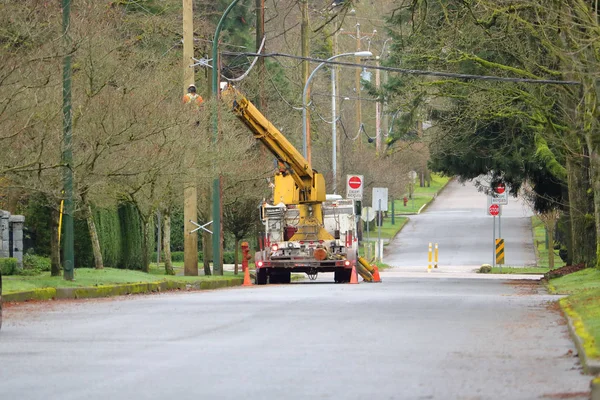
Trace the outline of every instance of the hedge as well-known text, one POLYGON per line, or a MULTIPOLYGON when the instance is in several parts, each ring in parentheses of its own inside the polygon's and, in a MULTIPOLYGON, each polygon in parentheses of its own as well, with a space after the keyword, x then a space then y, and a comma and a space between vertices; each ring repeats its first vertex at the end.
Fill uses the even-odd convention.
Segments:
POLYGON ((18 271, 18 260, 15 258, 0 258, 0 271, 2 275, 12 275, 17 273, 18 271))

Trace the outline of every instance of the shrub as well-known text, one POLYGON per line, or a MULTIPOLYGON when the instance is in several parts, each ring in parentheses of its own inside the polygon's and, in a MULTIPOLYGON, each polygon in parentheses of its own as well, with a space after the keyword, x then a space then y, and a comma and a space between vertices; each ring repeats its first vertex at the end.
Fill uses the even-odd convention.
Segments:
MULTIPOLYGON (((235 253, 230 251, 225 251, 223 255, 223 263, 226 264, 234 264, 235 262, 235 253)), ((241 251, 240 253, 240 259, 241 257, 241 251)))
POLYGON ((478 272, 481 273, 491 273, 492 269, 492 266, 488 264, 483 264, 480 268, 478 272))
POLYGON ((15 258, 0 258, 0 272, 4 275, 12 275, 16 273, 18 269, 17 259, 15 258))
POLYGON ((45 257, 38 256, 31 254, 25 254, 23 258, 23 269, 32 270, 36 270, 40 272, 47 272, 51 270, 51 262, 49 258, 45 257))

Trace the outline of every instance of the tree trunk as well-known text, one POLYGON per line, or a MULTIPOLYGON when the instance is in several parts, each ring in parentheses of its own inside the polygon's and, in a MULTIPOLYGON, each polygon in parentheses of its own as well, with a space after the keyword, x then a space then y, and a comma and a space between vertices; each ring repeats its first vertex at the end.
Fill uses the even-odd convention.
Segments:
POLYGON ((234 260, 235 265, 234 268, 234 274, 237 275, 238 275, 238 270, 239 250, 239 245, 240 239, 236 237, 235 240, 234 260))
POLYGON ((170 210, 169 208, 165 208, 162 215, 163 221, 163 229, 162 244, 165 263, 165 275, 175 275, 172 263, 171 254, 171 223, 170 210))
POLYGON ((8 191, 7 207, 7 211, 11 213, 13 215, 17 214, 17 208, 19 200, 22 194, 21 190, 17 188, 9 188, 8 191))
POLYGON ((596 247, 595 245, 596 260, 594 266, 598 268, 600 265, 600 155, 597 151, 593 150, 590 155, 591 155, 592 173, 592 184, 594 203, 594 215, 596 238, 596 247))
POLYGON ((595 265, 596 243, 596 235, 593 221, 592 212, 593 203, 588 193, 590 186, 588 163, 586 157, 567 157, 567 164, 568 181, 569 193, 569 211, 571 222, 572 252, 572 264, 578 264, 582 263, 588 266, 595 265))
POLYGON ((151 226, 154 220, 153 217, 154 212, 150 212, 149 216, 143 219, 142 218, 143 224, 143 232, 142 255, 142 271, 148 273, 150 272, 150 244, 152 241, 150 239, 151 226))
MULTIPOLYGON (((587 266, 600 267, 600 144, 598 138, 599 131, 598 124, 599 113, 597 87, 597 83, 594 79, 584 78, 583 83, 584 98, 583 105, 583 132, 586 142, 586 147, 590 162, 590 175, 591 187, 593 195, 593 210, 595 226, 594 263, 587 266)), ((592 60, 596 61, 594 57, 588 57, 592 60)))
POLYGON ((51 246, 50 250, 51 268, 51 276, 61 276, 60 253, 60 246, 58 240, 58 225, 59 213, 56 209, 51 209, 51 227, 50 225, 51 233, 51 246))
POLYGON ((88 203, 86 197, 82 195, 83 204, 85 216, 87 223, 91 241, 94 258, 95 269, 104 269, 103 261, 99 239, 92 212, 91 205, 88 203))
POLYGON ((554 229, 554 225, 556 221, 552 220, 552 222, 547 226, 548 242, 548 252, 549 250, 548 257, 549 269, 554 269, 554 229))

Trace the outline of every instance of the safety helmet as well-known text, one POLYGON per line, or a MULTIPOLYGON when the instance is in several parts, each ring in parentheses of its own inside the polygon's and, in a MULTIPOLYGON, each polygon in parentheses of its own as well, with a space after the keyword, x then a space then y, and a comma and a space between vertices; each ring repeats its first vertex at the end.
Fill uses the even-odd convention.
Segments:
POLYGON ((188 87, 188 92, 195 91, 196 91, 196 86, 194 84, 190 84, 188 87))

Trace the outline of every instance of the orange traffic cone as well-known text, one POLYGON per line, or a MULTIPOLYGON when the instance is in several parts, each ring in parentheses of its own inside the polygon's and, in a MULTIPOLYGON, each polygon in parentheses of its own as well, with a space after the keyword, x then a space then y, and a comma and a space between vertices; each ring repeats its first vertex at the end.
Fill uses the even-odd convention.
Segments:
POLYGON ((244 277, 243 286, 252 286, 252 282, 251 282, 249 273, 249 269, 250 268, 246 267, 244 273, 244 277))
POLYGON ((378 268, 376 265, 373 265, 373 268, 374 270, 372 274, 373 276, 373 282, 381 282, 381 280, 378 268))
POLYGON ((358 284, 357 272, 355 266, 353 265, 351 273, 351 278, 349 283, 352 284, 358 284))

